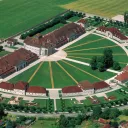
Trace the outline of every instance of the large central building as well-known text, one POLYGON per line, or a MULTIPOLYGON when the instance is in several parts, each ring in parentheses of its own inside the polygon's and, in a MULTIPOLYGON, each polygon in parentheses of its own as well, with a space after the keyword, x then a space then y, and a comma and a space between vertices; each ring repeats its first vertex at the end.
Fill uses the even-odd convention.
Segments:
POLYGON ((35 53, 40 56, 40 55, 44 56, 45 55, 50 55, 54 53, 55 52, 55 48, 59 48, 60 47, 68 42, 69 42, 77 38, 84 33, 85 33, 85 30, 83 26, 82 28, 82 26, 75 23, 70 23, 52 32, 45 35, 44 36, 39 33, 32 37, 27 37, 24 41, 24 48, 33 52, 34 53, 35 53))

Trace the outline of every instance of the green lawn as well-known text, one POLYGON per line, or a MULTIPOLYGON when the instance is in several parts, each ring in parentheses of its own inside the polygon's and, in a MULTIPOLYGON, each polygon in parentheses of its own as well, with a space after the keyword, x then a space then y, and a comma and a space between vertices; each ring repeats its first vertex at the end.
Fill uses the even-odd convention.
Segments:
POLYGON ((76 16, 69 18, 68 21, 75 22, 79 20, 80 19, 82 19, 80 17, 76 16))
POLYGON ((42 108, 44 107, 47 108, 47 101, 49 100, 45 99, 33 99, 35 100, 31 102, 35 102, 39 104, 37 105, 42 108))
POLYGON ((65 9, 70 9, 74 10, 81 11, 85 12, 99 15, 107 17, 112 17, 119 14, 124 14, 125 11, 128 10, 128 1, 124 0, 118 0, 120 1, 114 0, 77 0, 73 2, 62 6, 63 7, 67 8, 65 9))
POLYGON ((124 50, 120 47, 111 41, 96 35, 90 35, 86 37, 72 45, 66 48, 65 50, 68 54, 68 56, 69 58, 85 62, 89 63, 91 58, 94 56, 102 56, 103 54, 104 49, 107 48, 111 48, 113 52, 114 60, 119 62, 122 68, 125 67, 125 66, 128 62, 128 58, 124 50))
MULTIPOLYGON (((59 6, 62 5, 69 3, 69 0, 60 1, 56 0, 47 0, 49 1, 43 0, 7 0, 3 0, 1 1, 0 2, 0 38, 5 38, 12 35, 27 29, 48 19, 66 10, 66 9, 63 8, 59 6), (6 8, 8 9, 5 9, 6 8)), ((75 0, 70 0, 70 2, 74 1, 75 0)))
POLYGON ((37 68, 39 65, 38 63, 37 65, 36 65, 33 67, 18 75, 10 80, 8 81, 14 83, 15 83, 19 81, 26 81, 27 82, 31 76, 37 68))
MULTIPOLYGON (((52 67, 52 71, 54 84, 54 88, 59 88, 67 86, 76 85, 76 81, 78 82, 86 80, 90 81, 91 83, 96 82, 101 80, 105 80, 112 77, 117 74, 108 72, 104 72, 100 73, 99 71, 92 71, 90 67, 79 64, 73 63, 74 62, 62 61, 58 61, 58 62, 63 68, 63 69, 55 62, 53 62, 51 63, 52 67), (72 66, 69 65, 63 62, 65 62, 70 63, 72 66), (73 67, 74 66, 76 66, 77 68, 73 67), (65 71, 63 70, 64 69, 65 69, 65 71), (68 71, 68 75, 67 73, 68 71), (72 77, 74 78, 71 78, 72 77)), ((49 64, 48 62, 44 62, 38 71, 35 75, 30 82, 30 85, 33 86, 42 86, 48 88, 52 88, 50 73, 49 64)), ((35 66, 26 71, 8 81, 14 83, 15 83, 20 80, 24 81, 28 81, 31 77, 35 71, 38 67, 39 64, 35 66)))
POLYGON ((5 51, 1 51, 0 53, 0 57, 4 56, 10 53, 11 52, 5 51))
POLYGON ((50 119, 48 120, 37 120, 32 126, 32 128, 57 128, 57 126, 55 124, 57 120, 52 119, 54 120, 50 119))
POLYGON ((48 62, 44 62, 43 64, 36 74, 32 80, 31 79, 30 85, 37 86, 43 86, 47 88, 52 88, 50 76, 50 73, 49 66, 48 62))
POLYGON ((46 34, 50 33, 51 32, 64 26, 64 24, 60 23, 55 25, 54 26, 47 29, 46 30, 41 32, 41 34, 45 35, 46 34))
POLYGON ((121 99, 126 98, 125 94, 124 96, 122 92, 122 94, 118 92, 120 91, 118 89, 117 91, 113 91, 106 94, 108 96, 115 96, 117 101, 118 98, 118 100, 121 99))

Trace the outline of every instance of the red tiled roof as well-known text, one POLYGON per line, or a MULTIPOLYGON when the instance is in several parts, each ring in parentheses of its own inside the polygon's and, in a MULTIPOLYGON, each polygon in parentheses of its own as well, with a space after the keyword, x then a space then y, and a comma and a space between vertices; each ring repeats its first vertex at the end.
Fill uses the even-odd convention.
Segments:
POLYGON ((36 86, 30 86, 27 90, 27 92, 32 93, 46 93, 46 89, 44 87, 36 86))
POLYGON ((112 27, 113 28, 108 28, 108 32, 109 31, 116 37, 122 40, 127 40, 128 38, 124 35, 116 28, 112 27))
POLYGON ((77 22, 80 23, 85 24, 87 21, 85 19, 81 19, 77 22))
POLYGON ((41 47, 42 46, 47 48, 50 47, 56 47, 57 43, 62 41, 62 42, 71 36, 72 33, 79 33, 83 32, 81 33, 85 32, 84 28, 83 28, 79 25, 75 23, 71 23, 67 24, 64 26, 50 33, 43 36, 42 36, 39 34, 33 37, 27 37, 24 41, 25 44, 37 47, 41 47))
POLYGON ((101 26, 96 29, 103 32, 105 32, 107 31, 107 28, 104 26, 101 26))
POLYGON ((70 86, 62 88, 62 92, 65 93, 73 93, 82 92, 82 89, 80 87, 76 86, 70 86))
POLYGON ((30 62, 29 61, 31 60, 39 58, 38 57, 38 56, 30 51, 29 51, 25 49, 21 48, 22 49, 19 49, 15 51, 14 52, 7 55, 1 58, 0 59, 0 75, 5 74, 7 72, 8 75, 10 71, 11 72, 14 72, 15 71, 14 66, 16 66, 22 61, 30 62))
POLYGON ((110 124, 107 124, 102 127, 103 128, 111 128, 110 124))
POLYGON ((101 89, 106 88, 111 86, 109 85, 105 82, 104 81, 100 81, 100 82, 93 83, 94 89, 98 90, 96 89, 101 89))
POLYGON ((128 38, 124 35, 116 28, 113 27, 109 28, 108 28, 104 26, 99 26, 101 27, 97 28, 97 30, 104 32, 108 31, 112 33, 113 35, 114 36, 122 40, 128 40, 128 38))
POLYGON ((81 82, 77 85, 79 86, 84 90, 89 89, 93 89, 94 88, 92 84, 88 81, 85 81, 81 82))
POLYGON ((128 128, 128 120, 127 122, 121 123, 121 126, 124 128, 128 128))
POLYGON ((5 82, 1 82, 0 84, 0 88, 8 90, 13 90, 14 89, 14 85, 10 83, 5 82))
POLYGON ((122 72, 122 73, 116 76, 115 79, 122 82, 128 80, 128 72, 122 72))
POLYGON ((123 71, 124 71, 128 72, 128 67, 127 65, 124 69, 123 67, 123 71))
POLYGON ((104 118, 100 118, 99 117, 98 122, 105 124, 110 122, 110 120, 102 119, 104 118))
POLYGON ((12 38, 8 38, 7 41, 12 42, 16 42, 16 39, 12 38))
POLYGON ((14 87, 14 89, 25 90, 27 87, 28 83, 26 82, 20 81, 16 83, 14 87))

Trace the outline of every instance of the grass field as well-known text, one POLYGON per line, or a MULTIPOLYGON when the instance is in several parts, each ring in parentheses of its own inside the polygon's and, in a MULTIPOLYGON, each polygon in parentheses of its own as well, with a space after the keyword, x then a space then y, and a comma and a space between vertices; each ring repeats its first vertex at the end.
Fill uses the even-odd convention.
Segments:
MULTIPOLYGON (((42 0, 12 0, 14 1, 8 0, 3 0, 1 1, 0 2, 0 38, 5 38, 27 29, 58 14, 66 10, 66 9, 70 9, 92 13, 97 14, 102 16, 106 16, 110 17, 119 14, 123 14, 125 10, 128 10, 128 1, 124 0, 118 0, 120 1, 114 0, 101 0, 103 1, 97 0, 72 0, 48 0, 50 1, 42 0)), ((73 21, 77 19, 75 18, 70 20, 73 21)))
POLYGON ((99 15, 107 17, 112 17, 119 14, 124 14, 125 11, 128 10, 128 1, 126 0, 118 0, 120 1, 114 0, 77 0, 73 2, 62 6, 63 7, 67 9, 78 10, 76 11, 81 11, 85 12, 99 15))
MULTIPOLYGON (((43 0, 7 0, 3 0, 1 1, 0 2, 0 38, 5 38, 12 35, 17 33, 18 32, 25 30, 52 17, 66 10, 67 9, 65 9, 59 6, 61 5, 69 3, 69 0, 60 1, 58 0, 47 0, 49 1, 43 0)), ((70 2, 74 1, 75 0, 70 0, 70 2)))
POLYGON ((47 120, 38 120, 30 127, 35 128, 57 128, 57 126, 55 124, 57 120, 53 119, 54 120, 50 119, 52 120, 49 119, 47 120))
MULTIPOLYGON (((60 61, 58 62, 53 62, 51 63, 53 79, 54 86, 53 88, 59 88, 67 86, 76 85, 77 83, 78 82, 86 80, 89 80, 91 83, 102 80, 105 80, 115 75, 117 75, 116 74, 108 72, 99 73, 98 71, 94 71, 90 69, 90 67, 78 64, 65 61, 60 61), (77 68, 73 67, 74 66, 78 67, 77 68), (71 64, 71 65, 68 65, 68 63, 71 64), (61 66, 61 67, 59 66, 60 64, 61 66), (72 64, 73 66, 71 66, 72 64)), ((50 72, 49 64, 48 62, 44 62, 33 78, 31 79, 30 84, 32 86, 42 86, 48 88, 52 88, 52 86, 50 72)), ((29 81, 29 80, 37 68, 38 68, 39 64, 32 68, 11 79, 9 82, 15 83, 20 80, 25 81, 29 81)))
POLYGON ((114 60, 119 62, 122 68, 128 63, 128 59, 126 58, 128 58, 126 54, 122 48, 121 48, 117 45, 111 41, 96 35, 90 35, 86 37, 70 46, 65 49, 65 50, 68 54, 68 58, 69 58, 85 62, 88 62, 89 63, 92 57, 95 56, 102 56, 103 54, 103 50, 106 48, 111 48, 113 52, 114 60))

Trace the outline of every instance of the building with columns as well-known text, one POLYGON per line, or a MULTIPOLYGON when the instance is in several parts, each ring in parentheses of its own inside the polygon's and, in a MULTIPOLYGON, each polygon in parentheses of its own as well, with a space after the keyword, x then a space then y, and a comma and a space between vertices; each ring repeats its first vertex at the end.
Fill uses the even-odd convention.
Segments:
POLYGON ((85 28, 80 25, 79 25, 75 23, 70 23, 56 30, 45 35, 42 35, 39 33, 32 37, 27 37, 24 41, 24 48, 31 51, 32 52, 38 55, 39 56, 48 56, 56 52, 55 48, 58 48, 67 43, 77 38, 81 35, 85 33, 85 28))

